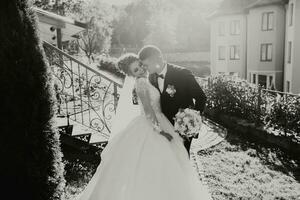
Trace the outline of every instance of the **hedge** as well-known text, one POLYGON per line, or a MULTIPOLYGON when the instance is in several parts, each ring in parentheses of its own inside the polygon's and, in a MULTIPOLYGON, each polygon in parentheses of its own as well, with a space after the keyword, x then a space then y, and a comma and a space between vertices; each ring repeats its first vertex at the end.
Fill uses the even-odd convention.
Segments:
POLYGON ((295 141, 300 142, 300 96, 270 91, 265 90, 242 79, 221 75, 209 77, 207 84, 205 84, 204 90, 208 98, 207 101, 207 109, 212 109, 217 112, 222 113, 241 118, 254 123, 279 131, 282 136, 290 138, 295 141))
POLYGON ((5 0, 0 2, 0 23, 1 27, 0 34, 0 85, 1 101, 0 106, 1 114, 0 129, 1 137, 0 148, 1 154, 0 179, 2 183, 1 190, 1 197, 8 199, 55 200, 62 199, 65 185, 64 172, 64 166, 62 162, 62 156, 58 132, 54 128, 53 124, 54 106, 53 84, 49 68, 46 64, 44 57, 44 53, 37 32, 37 21, 35 13, 33 9, 29 7, 27 0, 5 0))

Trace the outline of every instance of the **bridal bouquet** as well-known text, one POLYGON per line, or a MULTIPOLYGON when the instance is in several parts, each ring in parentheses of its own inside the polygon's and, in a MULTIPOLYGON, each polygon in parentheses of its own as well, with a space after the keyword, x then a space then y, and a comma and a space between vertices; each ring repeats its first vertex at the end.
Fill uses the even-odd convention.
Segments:
POLYGON ((202 123, 202 119, 200 115, 200 112, 189 108, 185 108, 187 109, 180 109, 178 113, 176 114, 174 119, 175 121, 175 125, 174 125, 176 133, 177 132, 183 137, 189 138, 190 137, 195 137, 199 132, 201 128, 202 123))

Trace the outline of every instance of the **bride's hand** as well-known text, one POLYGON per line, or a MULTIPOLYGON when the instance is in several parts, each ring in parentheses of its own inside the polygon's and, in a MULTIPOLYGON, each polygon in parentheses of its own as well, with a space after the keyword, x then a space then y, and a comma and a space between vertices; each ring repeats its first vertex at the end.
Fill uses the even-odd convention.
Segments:
POLYGON ((173 139, 173 136, 166 132, 162 131, 159 131, 161 132, 159 133, 165 137, 170 141, 173 139))

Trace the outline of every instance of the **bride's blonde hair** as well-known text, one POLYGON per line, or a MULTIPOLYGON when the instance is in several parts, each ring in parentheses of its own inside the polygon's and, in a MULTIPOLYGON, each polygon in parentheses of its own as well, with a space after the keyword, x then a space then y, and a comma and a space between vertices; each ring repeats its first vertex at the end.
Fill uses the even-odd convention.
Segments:
POLYGON ((121 72, 125 74, 125 75, 132 76, 131 72, 130 71, 129 66, 133 63, 137 61, 139 61, 139 59, 138 55, 137 55, 133 53, 127 53, 123 55, 118 59, 117 64, 117 65, 121 72))

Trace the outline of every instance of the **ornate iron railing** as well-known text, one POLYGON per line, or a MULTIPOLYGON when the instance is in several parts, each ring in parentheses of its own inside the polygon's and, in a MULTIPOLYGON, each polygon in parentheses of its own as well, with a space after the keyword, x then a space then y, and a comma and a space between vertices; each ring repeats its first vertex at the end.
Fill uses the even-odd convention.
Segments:
POLYGON ((70 119, 90 128, 98 132, 107 137, 108 137, 111 129, 111 120, 115 112, 119 96, 119 88, 122 87, 122 83, 119 79, 112 80, 115 78, 109 78, 98 71, 88 66, 69 55, 57 48, 44 41, 43 45, 49 64, 54 75, 54 87, 58 104, 57 105, 57 115, 61 117, 66 117, 68 126, 70 123, 70 119))

